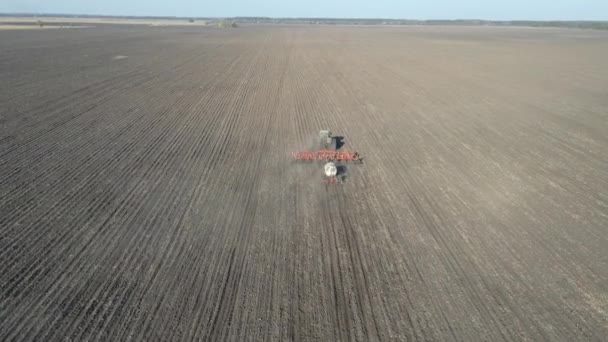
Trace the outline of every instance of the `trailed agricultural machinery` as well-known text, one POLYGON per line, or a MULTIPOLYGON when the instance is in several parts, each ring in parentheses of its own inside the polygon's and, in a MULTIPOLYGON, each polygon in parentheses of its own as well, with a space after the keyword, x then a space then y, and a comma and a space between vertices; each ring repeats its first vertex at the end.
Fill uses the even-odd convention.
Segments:
POLYGON ((297 161, 315 162, 316 161, 325 163, 323 167, 326 182, 331 183, 338 183, 339 178, 344 182, 346 175, 346 168, 345 163, 363 163, 363 157, 356 151, 351 152, 348 148, 341 149, 343 137, 333 137, 331 131, 327 130, 322 130, 319 135, 320 139, 320 149, 312 151, 301 151, 293 153, 293 158, 297 161))

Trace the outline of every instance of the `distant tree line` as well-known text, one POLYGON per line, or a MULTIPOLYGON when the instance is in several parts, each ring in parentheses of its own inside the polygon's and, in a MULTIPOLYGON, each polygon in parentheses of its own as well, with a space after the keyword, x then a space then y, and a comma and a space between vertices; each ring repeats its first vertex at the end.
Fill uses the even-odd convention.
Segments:
POLYGON ((451 20, 422 20, 400 19, 384 19, 380 18, 374 19, 329 18, 280 18, 258 17, 237 17, 233 19, 242 23, 265 23, 296 24, 312 24, 335 25, 449 25, 472 26, 510 26, 533 27, 554 27, 575 28, 598 29, 608 29, 608 21, 527 21, 523 20, 511 21, 495 21, 471 19, 451 20))

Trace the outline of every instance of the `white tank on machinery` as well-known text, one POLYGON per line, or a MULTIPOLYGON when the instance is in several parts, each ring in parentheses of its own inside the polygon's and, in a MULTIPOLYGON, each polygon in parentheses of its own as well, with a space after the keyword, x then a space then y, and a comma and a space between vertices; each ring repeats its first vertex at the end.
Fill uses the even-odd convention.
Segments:
POLYGON ((325 175, 328 177, 335 177, 337 174, 337 169, 336 165, 332 162, 328 162, 330 163, 325 164, 324 169, 325 175))

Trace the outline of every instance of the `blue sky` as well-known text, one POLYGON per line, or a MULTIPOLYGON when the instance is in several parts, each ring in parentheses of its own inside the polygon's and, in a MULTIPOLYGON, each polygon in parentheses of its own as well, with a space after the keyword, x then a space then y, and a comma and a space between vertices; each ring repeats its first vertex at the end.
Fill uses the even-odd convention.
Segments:
POLYGON ((0 0, 0 12, 5 13, 25 12, 36 13, 94 14, 117 15, 178 16, 220 17, 237 16, 306 17, 402 18, 419 19, 491 19, 500 20, 519 19, 542 20, 608 20, 608 0, 448 0, 368 0, 244 0, 219 0, 213 1, 197 0, 101 0, 97 1, 77 0, 0 0))

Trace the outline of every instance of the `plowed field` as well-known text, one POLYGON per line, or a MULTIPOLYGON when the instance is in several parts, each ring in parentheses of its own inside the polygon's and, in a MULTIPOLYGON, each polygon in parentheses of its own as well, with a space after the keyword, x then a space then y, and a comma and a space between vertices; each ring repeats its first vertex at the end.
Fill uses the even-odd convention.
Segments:
POLYGON ((601 341, 608 336, 608 32, 551 29, 438 27, 242 27, 235 29, 100 26, 75 30, 0 31, 0 341, 238 340, 382 341, 543 341, 601 341), (330 129, 366 158, 363 165, 349 165, 345 184, 323 184, 321 164, 292 162, 292 152, 311 147, 320 129, 330 129))

